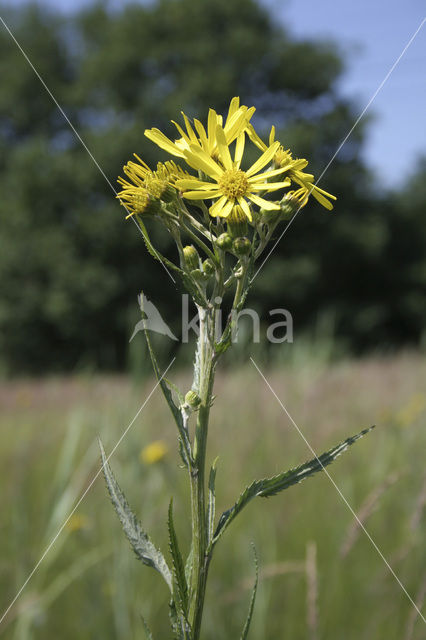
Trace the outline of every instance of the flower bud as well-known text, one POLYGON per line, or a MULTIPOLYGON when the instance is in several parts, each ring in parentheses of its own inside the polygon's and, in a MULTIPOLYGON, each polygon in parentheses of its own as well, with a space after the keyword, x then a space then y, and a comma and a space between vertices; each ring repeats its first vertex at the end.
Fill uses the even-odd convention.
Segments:
POLYGON ((240 205, 235 205, 226 219, 228 232, 232 238, 242 237, 246 235, 248 230, 247 217, 240 205))
POLYGON ((190 390, 186 393, 185 398, 185 403, 189 405, 191 408, 196 409, 201 404, 201 400, 200 398, 195 391, 191 390, 190 390))
POLYGON ((282 214, 281 210, 280 209, 272 210, 261 208, 259 212, 260 214, 260 219, 263 224, 274 224, 281 218, 282 214))
POLYGON ((183 248, 184 261, 188 269, 192 271, 198 269, 200 264, 200 260, 199 255, 197 251, 193 245, 188 245, 183 248))
POLYGON ((301 208, 305 206, 308 201, 309 195, 308 190, 300 189, 296 191, 291 191, 286 194, 285 195, 280 202, 280 206, 283 220, 288 220, 301 208))
POLYGON ((217 238, 216 242, 218 247, 223 250, 226 251, 230 250, 232 246, 232 239, 228 233, 223 233, 217 238))
POLYGON ((203 262, 202 267, 203 273, 209 276, 213 274, 215 272, 215 268, 213 263, 211 259, 207 259, 203 262))
POLYGON ((193 279, 200 283, 204 283, 208 278, 209 277, 200 270, 202 269, 196 268, 198 269, 191 270, 190 274, 193 279))
POLYGON ((251 244, 250 240, 246 237, 239 237, 234 240, 232 246, 233 250, 236 254, 241 256, 249 254, 251 249, 251 244))

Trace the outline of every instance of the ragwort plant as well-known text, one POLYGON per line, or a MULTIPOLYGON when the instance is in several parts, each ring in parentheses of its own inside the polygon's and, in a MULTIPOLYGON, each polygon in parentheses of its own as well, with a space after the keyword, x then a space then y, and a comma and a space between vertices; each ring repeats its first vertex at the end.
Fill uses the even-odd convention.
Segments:
MULTIPOLYGON (((174 122, 180 138, 172 141, 156 128, 147 130, 144 135, 173 157, 152 170, 137 156, 123 167, 126 178, 119 178, 121 189, 118 197, 140 229, 149 253, 177 275, 196 306, 199 318, 199 334, 196 348, 192 388, 185 394, 162 376, 146 329, 145 334, 154 371, 177 427, 180 457, 187 472, 190 490, 192 540, 190 549, 185 560, 179 545, 173 521, 172 501, 169 508, 168 523, 170 557, 168 561, 147 535, 129 506, 115 479, 102 448, 103 468, 108 490, 124 531, 138 558, 161 574, 170 589, 170 620, 173 637, 180 640, 198 640, 200 636, 208 571, 215 547, 231 523, 253 498, 273 496, 321 470, 365 433, 367 429, 308 462, 272 477, 256 480, 242 492, 234 504, 217 518, 215 512, 215 489, 216 461, 211 465, 207 477, 206 454, 210 412, 214 401, 213 390, 216 367, 221 356, 231 345, 238 314, 244 307, 255 263, 264 252, 278 225, 291 219, 312 195, 327 209, 331 209, 334 196, 314 185, 314 175, 304 172, 308 160, 295 158, 276 140, 273 126, 267 143, 260 138, 250 121, 255 109, 240 105, 239 98, 233 98, 225 121, 213 109, 209 110, 206 128, 197 118, 192 123, 183 113, 184 127, 174 122), (174 240, 177 251, 176 263, 161 255, 152 243, 146 225, 150 219, 161 224, 174 240), (260 154, 249 168, 243 161, 247 142, 255 146, 260 154), (224 328, 221 321, 223 301, 226 294, 233 300, 224 328)), ((257 576, 241 638, 247 637, 252 616, 257 584, 257 576)), ((147 638, 153 637, 144 620, 147 638)), ((139 298, 143 318, 144 296, 139 298)))

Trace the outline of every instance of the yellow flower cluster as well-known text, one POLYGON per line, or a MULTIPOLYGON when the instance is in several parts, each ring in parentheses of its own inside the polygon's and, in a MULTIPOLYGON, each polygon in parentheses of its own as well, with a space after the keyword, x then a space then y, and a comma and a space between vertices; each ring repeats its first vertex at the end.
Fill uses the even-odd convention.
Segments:
POLYGON ((139 213, 152 213, 154 204, 160 201, 166 202, 176 197, 176 188, 186 200, 209 202, 209 212, 212 217, 227 218, 236 206, 244 212, 248 220, 252 221, 252 206, 255 205, 265 210, 281 210, 281 202, 268 199, 268 194, 290 187, 294 182, 299 188, 288 192, 285 197, 300 207, 305 206, 311 193, 325 208, 332 209, 330 199, 335 200, 334 196, 314 185, 314 176, 303 171, 308 163, 306 159, 293 159, 291 152, 275 140, 275 130, 272 126, 268 145, 259 137, 250 121, 256 108, 240 105, 239 97, 235 97, 231 101, 225 122, 213 109, 209 110, 207 128, 196 118, 192 124, 183 112, 185 129, 172 120, 180 136, 176 141, 170 139, 157 128, 144 131, 147 137, 168 153, 185 161, 188 166, 197 171, 199 175, 193 176, 171 161, 158 165, 154 172, 137 156, 138 163, 130 162, 123 169, 129 180, 119 178, 122 189, 118 196, 131 215, 139 213), (247 170, 241 166, 247 137, 262 151, 260 156, 247 170))

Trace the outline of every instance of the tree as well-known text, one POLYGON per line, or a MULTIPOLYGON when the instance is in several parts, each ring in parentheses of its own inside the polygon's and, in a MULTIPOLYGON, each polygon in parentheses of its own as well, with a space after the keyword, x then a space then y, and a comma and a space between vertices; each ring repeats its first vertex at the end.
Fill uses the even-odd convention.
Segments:
MULTIPOLYGON (((210 105, 223 112, 233 95, 239 95, 244 103, 256 105, 266 118, 255 125, 267 129, 269 116, 282 124, 281 138, 299 155, 311 158, 313 169, 321 171, 354 121, 354 107, 338 98, 334 86, 344 67, 336 47, 329 43, 294 40, 256 0, 160 0, 147 6, 127 5, 112 13, 101 3, 79 12, 68 20, 44 9, 28 6, 5 16, 17 38, 78 131, 113 187, 123 164, 137 151, 150 165, 162 158, 142 133, 146 127, 157 126, 171 134, 170 120, 182 109, 191 116, 205 116, 210 105)), ((148 296, 159 299, 161 312, 178 335, 179 289, 170 282, 164 270, 148 256, 135 226, 126 220, 112 190, 5 30, 0 33, 1 73, 7 79, 0 88, 1 246, 0 352, 4 369, 10 372, 68 369, 86 365, 108 368, 124 368, 132 325, 137 319, 136 295, 143 286, 148 296)), ((358 154, 364 131, 359 127, 325 176, 322 184, 339 196, 338 214, 303 210, 262 271, 256 304, 264 310, 285 303, 302 329, 319 313, 334 306, 343 332, 362 347, 364 329, 356 328, 352 313, 366 291, 356 283, 359 269, 377 268, 383 249, 383 238, 389 231, 381 218, 381 205, 358 154)), ((157 238, 165 254, 172 249, 166 237, 157 238)))

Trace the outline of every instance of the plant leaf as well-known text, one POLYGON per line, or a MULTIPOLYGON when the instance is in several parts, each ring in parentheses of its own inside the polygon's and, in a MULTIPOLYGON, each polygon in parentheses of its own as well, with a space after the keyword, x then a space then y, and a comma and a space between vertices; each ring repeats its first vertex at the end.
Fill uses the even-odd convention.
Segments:
POLYGON ((138 216, 137 220, 147 249, 151 256, 157 260, 163 263, 172 269, 182 275, 182 270, 155 249, 149 238, 148 232, 140 216, 138 216))
POLYGON ((232 521, 253 498, 258 497, 270 497, 309 477, 322 470, 331 463, 350 446, 374 428, 374 426, 365 429, 358 434, 348 438, 341 443, 319 456, 297 467, 272 477, 255 481, 248 487, 244 491, 233 506, 222 514, 215 532, 213 540, 210 547, 214 545, 232 521))
POLYGON ((184 288, 189 291, 194 299, 203 306, 207 306, 207 301, 200 291, 195 285, 192 279, 180 268, 156 250, 151 242, 146 228, 139 215, 138 217, 138 223, 147 249, 150 255, 177 273, 181 278, 184 288))
POLYGON ((207 524, 207 542, 209 546, 213 538, 214 531, 215 511, 215 488, 216 468, 218 456, 214 461, 210 470, 209 478, 208 483, 208 501, 207 524))
POLYGON ((122 525, 123 530, 131 545, 137 557, 146 565, 151 567, 160 573, 169 587, 172 592, 172 578, 170 570, 161 552, 153 544, 147 534, 143 531, 141 526, 135 515, 130 508, 125 497, 120 488, 114 476, 108 463, 102 443, 99 441, 102 459, 102 467, 108 490, 114 507, 122 525))
POLYGON ((177 600, 181 611, 185 618, 186 618, 188 606, 188 590, 183 559, 179 547, 173 521, 173 499, 170 500, 168 515, 168 521, 169 543, 173 564, 173 575, 176 586, 177 593, 174 594, 175 600, 177 600))
MULTIPOLYGON (((175 421, 179 432, 179 452, 186 467, 190 468, 193 462, 192 455, 192 451, 188 433, 184 423, 182 414, 179 408, 175 403, 170 389, 166 380, 160 376, 161 374, 148 332, 144 326, 144 332, 154 372, 157 380, 175 421)), ((144 312, 143 303, 144 295, 142 291, 139 297, 139 303, 142 313, 144 312)), ((178 392, 178 397, 183 396, 178 392)), ((173 387, 176 392, 177 387, 173 387)))
POLYGON ((152 633, 149 628, 147 623, 143 615, 141 614, 140 614, 144 629, 147 640, 154 640, 153 637, 152 633))
POLYGON ((254 555, 255 571, 255 580, 252 591, 247 618, 241 635, 241 640, 246 640, 249 630, 253 613, 256 598, 258 582, 258 575, 259 571, 258 566, 258 559, 256 549, 253 543, 252 546, 254 555))

